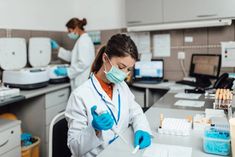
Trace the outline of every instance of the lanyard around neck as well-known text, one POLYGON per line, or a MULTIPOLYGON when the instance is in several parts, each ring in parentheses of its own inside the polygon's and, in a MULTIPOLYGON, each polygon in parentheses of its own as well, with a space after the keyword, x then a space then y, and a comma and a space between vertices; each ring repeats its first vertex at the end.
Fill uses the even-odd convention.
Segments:
POLYGON ((106 106, 111 114, 114 120, 116 125, 118 124, 120 117, 121 102, 119 90, 118 91, 118 117, 117 121, 116 119, 114 115, 114 114, 111 109, 108 105, 108 102, 104 99, 103 95, 99 92, 95 85, 92 77, 90 78, 93 86, 96 91, 101 98, 104 102, 106 106))

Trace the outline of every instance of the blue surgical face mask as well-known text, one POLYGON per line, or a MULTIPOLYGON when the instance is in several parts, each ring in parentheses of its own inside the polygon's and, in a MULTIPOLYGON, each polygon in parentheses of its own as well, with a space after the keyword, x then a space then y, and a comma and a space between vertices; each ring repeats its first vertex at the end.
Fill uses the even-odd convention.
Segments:
POLYGON ((68 37, 73 40, 75 40, 79 38, 79 35, 75 34, 77 33, 71 32, 69 34, 68 32, 68 37))
POLYGON ((123 82, 127 76, 127 74, 121 70, 111 64, 111 61, 110 64, 112 65, 111 69, 107 72, 105 67, 105 70, 106 78, 112 83, 117 84, 123 82))

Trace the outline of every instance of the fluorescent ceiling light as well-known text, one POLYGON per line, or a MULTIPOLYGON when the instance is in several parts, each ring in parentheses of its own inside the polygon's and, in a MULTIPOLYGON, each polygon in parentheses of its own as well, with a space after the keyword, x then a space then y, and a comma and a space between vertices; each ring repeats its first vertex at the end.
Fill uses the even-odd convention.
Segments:
POLYGON ((199 21, 186 22, 178 23, 171 23, 159 24, 151 25, 133 26, 127 27, 127 31, 130 32, 146 31, 163 30, 177 29, 190 28, 210 27, 219 26, 224 26, 233 24, 231 19, 220 19, 222 20, 217 20, 199 21))

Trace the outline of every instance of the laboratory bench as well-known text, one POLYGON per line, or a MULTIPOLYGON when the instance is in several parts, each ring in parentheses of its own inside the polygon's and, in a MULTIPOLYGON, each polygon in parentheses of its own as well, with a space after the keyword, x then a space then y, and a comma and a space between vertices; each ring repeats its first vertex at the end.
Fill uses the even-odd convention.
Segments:
POLYGON ((68 83, 64 83, 62 84, 51 84, 43 88, 36 89, 32 90, 21 90, 19 96, 12 97, 4 99, 0 99, 0 107, 3 106, 17 102, 27 99, 41 95, 45 93, 48 93, 53 91, 58 90, 65 87, 69 87, 71 85, 68 83))
MULTIPOLYGON (((173 145, 181 146, 186 147, 191 147, 192 149, 192 157, 217 157, 220 155, 215 155, 204 153, 203 148, 203 132, 199 131, 192 130, 191 135, 187 136, 182 136, 166 135, 157 133, 157 128, 159 127, 160 123, 160 114, 164 114, 165 117, 184 118, 190 115, 200 114, 204 112, 202 111, 185 110, 179 109, 177 109, 163 108, 153 106, 146 113, 147 118, 150 124, 153 136, 152 143, 158 144, 173 145)), ((115 156, 130 157, 142 157, 145 150, 139 150, 135 155, 131 154, 134 149, 133 144, 134 139, 133 138, 134 136, 133 131, 131 127, 129 127, 123 134, 127 141, 129 141, 129 145, 126 144, 119 138, 116 140, 97 156, 100 157, 108 157, 113 156, 113 152, 115 152, 115 156)), ((156 156, 157 154, 156 155, 152 154, 152 156, 156 156)))
MULTIPOLYGON (((130 86, 131 92, 135 95, 136 101, 140 104, 142 108, 149 108, 152 106, 156 106, 166 108, 182 109, 191 110, 200 110, 202 111, 206 109, 204 108, 213 108, 212 104, 214 100, 213 97, 208 96, 206 97, 205 98, 205 94, 201 94, 201 95, 197 101, 205 101, 205 105, 204 106, 199 108, 195 107, 191 107, 175 106, 174 103, 178 100, 183 99, 181 98, 176 98, 175 95, 179 93, 184 93, 185 88, 186 89, 192 89, 196 87, 188 86, 189 85, 176 84, 176 83, 172 81, 170 82, 164 82, 156 84, 152 84, 134 83, 130 86)), ((235 103, 232 104, 233 110, 235 109, 235 103)), ((232 101, 235 102, 235 96, 232 101)))
MULTIPOLYGON (((148 119, 154 136, 153 143, 192 147, 192 157, 212 157, 216 155, 207 154, 203 152, 202 143, 202 133, 192 131, 191 135, 183 137, 181 136, 174 136, 159 134, 156 132, 160 122, 160 114, 163 113, 165 117, 184 118, 187 116, 204 113, 205 107, 211 108, 212 99, 205 99, 203 94, 199 99, 206 102, 204 107, 199 108, 185 107, 174 106, 173 104, 178 100, 174 95, 178 93, 183 92, 185 88, 194 88, 189 86, 175 84, 174 82, 166 82, 158 84, 142 84, 134 83, 129 87, 135 96, 139 104, 143 104, 150 109, 145 112, 148 119)), ((18 102, 12 103, 8 105, 7 111, 14 113, 22 122, 21 126, 24 132, 29 132, 36 136, 40 137, 41 141, 40 147, 41 157, 46 157, 48 150, 48 131, 51 120, 57 114, 64 111, 70 94, 70 84, 66 83, 67 84, 51 85, 38 89, 21 91, 19 94, 25 98, 18 102)), ((134 155, 130 153, 133 151, 133 132, 131 127, 125 131, 123 135, 130 142, 129 146, 125 144, 119 139, 115 141, 106 149, 99 154, 99 157, 106 157, 113 156, 113 152, 116 152, 115 156, 129 157, 134 155)), ((135 156, 142 156, 144 151, 140 149, 135 156)))
POLYGON ((21 90, 20 95, 24 98, 19 101, 8 104, 2 107, 3 109, 1 113, 5 112, 9 112, 15 114, 20 121, 21 119, 21 126, 23 131, 39 137, 41 141, 40 146, 40 157, 45 157, 47 156, 49 128, 50 123, 54 116, 64 111, 65 110, 70 93, 70 83, 64 83, 62 84, 51 84, 46 87, 32 90, 21 90))
POLYGON ((43 94, 52 92, 58 90, 68 87, 70 87, 70 83, 64 83, 60 84, 50 84, 47 86, 46 87, 32 90, 22 90, 20 91, 20 95, 24 96, 25 98, 26 99, 27 99, 41 95, 43 95, 43 94))
POLYGON ((133 83, 129 86, 132 92, 135 96, 137 103, 141 105, 142 108, 149 108, 156 102, 160 99, 167 93, 173 93, 184 92, 184 89, 190 89, 195 88, 190 86, 177 84, 175 82, 171 81, 167 82, 164 82, 155 84, 133 83))
POLYGON ((20 96, 17 96, 9 98, 4 99, 0 99, 0 107, 10 104, 17 102, 18 102, 25 99, 26 98, 22 95, 18 95, 20 96))
MULTIPOLYGON (((213 105, 212 105, 214 101, 214 99, 209 98, 205 98, 205 96, 206 95, 202 94, 201 95, 198 99, 194 99, 191 101, 204 101, 205 103, 203 107, 192 107, 178 106, 174 105, 175 102, 179 100, 181 100, 184 98, 177 98, 174 96, 178 93, 170 93, 170 92, 166 94, 156 102, 153 105, 153 107, 165 108, 176 109, 192 110, 199 111, 205 111, 206 108, 213 108, 213 105)), ((187 100, 189 100, 188 98, 187 100)))
MULTIPOLYGON (((162 114, 168 118, 185 118, 188 116, 193 116, 197 114, 201 114, 205 113, 205 108, 212 108, 213 99, 209 98, 205 98, 203 93, 197 100, 205 101, 204 107, 194 108, 196 107, 189 107, 175 106, 174 103, 180 98, 175 98, 175 94, 179 93, 184 92, 184 89, 193 88, 193 87, 182 85, 178 85, 173 82, 166 82, 168 83, 156 84, 155 85, 149 84, 132 84, 131 90, 135 92, 141 89, 146 99, 146 94, 150 94, 147 97, 149 99, 153 99, 154 94, 158 95, 162 95, 157 101, 152 104, 147 104, 149 108, 145 113, 150 125, 152 132, 153 136, 152 143, 159 144, 164 144, 168 146, 172 146, 173 145, 186 147, 192 149, 192 157, 218 157, 219 155, 208 154, 203 151, 203 131, 194 130, 190 131, 190 136, 180 136, 160 134, 157 131, 160 124, 160 115, 162 114), (163 95, 161 90, 165 90, 165 93, 163 95), (159 94, 157 90, 160 90, 160 94, 159 94)), ((97 156, 99 157, 108 157, 113 156, 113 152, 115 152, 115 156, 130 157, 134 156, 138 157, 142 157, 144 153, 144 150, 139 150, 135 155, 131 154, 134 149, 133 144, 134 139, 133 138, 134 136, 132 127, 129 127, 123 134, 123 135, 129 143, 128 145, 126 144, 119 138, 116 140, 97 156)), ((152 102, 148 100, 147 103, 152 102)))

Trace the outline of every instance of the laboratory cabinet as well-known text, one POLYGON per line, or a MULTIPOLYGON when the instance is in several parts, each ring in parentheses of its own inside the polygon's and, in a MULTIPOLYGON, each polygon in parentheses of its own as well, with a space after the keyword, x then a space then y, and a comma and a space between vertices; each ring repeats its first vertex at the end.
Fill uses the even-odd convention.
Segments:
POLYGON ((19 145, 19 147, 12 150, 2 155, 0 155, 0 157, 21 157, 21 148, 19 145))
POLYGON ((22 120, 22 129, 26 132, 28 132, 34 135, 34 136, 38 136, 41 140, 40 147, 40 157, 47 157, 48 155, 48 147, 49 129, 50 123, 55 116, 59 113, 63 112, 65 110, 70 93, 70 89, 71 88, 68 87, 60 89, 54 91, 45 93, 41 95, 31 98, 24 100, 26 101, 19 102, 12 107, 11 111, 16 114, 18 118, 22 120))
POLYGON ((20 121, 16 120, 10 120, 0 119, 0 157, 20 157, 21 155, 21 144, 20 140, 21 130, 20 121))
POLYGON ((170 22, 182 22, 187 21, 202 20, 215 19, 230 18, 235 17, 235 10, 234 8, 235 4, 235 0, 164 0, 163 4, 164 8, 163 10, 164 20, 165 23, 170 22))
POLYGON ((184 22, 195 21, 206 20, 230 18, 235 18, 235 10, 234 8, 235 4, 235 0, 126 0, 126 20, 127 26, 134 26, 149 25, 156 24, 171 23, 184 22))
POLYGON ((126 0, 126 15, 127 25, 130 26, 140 25, 153 24, 161 23, 163 22, 162 7, 162 1, 164 0, 126 0))

